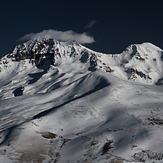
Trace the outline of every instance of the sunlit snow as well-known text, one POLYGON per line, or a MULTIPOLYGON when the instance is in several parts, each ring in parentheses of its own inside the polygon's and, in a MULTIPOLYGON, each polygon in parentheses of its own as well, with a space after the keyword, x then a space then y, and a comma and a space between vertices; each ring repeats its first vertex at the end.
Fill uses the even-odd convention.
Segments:
POLYGON ((68 162, 75 163, 75 162, 92 163, 98 162, 102 163, 107 162, 123 163, 128 162, 163 162, 163 132, 162 128, 163 124, 163 57, 163 50, 149 43, 139 44, 134 44, 130 46, 120 54, 104 54, 93 51, 75 42, 61 42, 43 39, 45 40, 32 40, 16 47, 0 60, 0 159, 0 163, 27 162, 53 162, 64 163, 68 162))

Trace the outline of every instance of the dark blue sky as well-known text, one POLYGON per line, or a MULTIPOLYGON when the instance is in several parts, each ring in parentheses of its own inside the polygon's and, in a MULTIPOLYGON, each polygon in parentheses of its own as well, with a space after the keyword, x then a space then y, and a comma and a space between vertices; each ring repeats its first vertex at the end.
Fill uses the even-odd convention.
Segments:
POLYGON ((22 42, 16 40, 27 34, 32 33, 36 33, 40 32, 44 30, 52 29, 56 30, 63 31, 71 30, 77 33, 87 32, 87 34, 94 37, 95 42, 91 44, 85 44, 85 46, 93 50, 102 52, 107 53, 118 53, 122 52, 125 48, 131 44, 136 43, 150 42, 163 49, 163 20, 162 22, 163 14, 163 0, 157 0, 148 1, 138 0, 137 1, 121 0, 117 1, 113 0, 88 1, 82 0, 83 1, 63 0, 1 0, 0 5, 0 18, 1 22, 0 27, 0 57, 6 54, 9 50, 22 42), (86 26, 92 19, 98 21, 90 28, 85 28, 86 26))

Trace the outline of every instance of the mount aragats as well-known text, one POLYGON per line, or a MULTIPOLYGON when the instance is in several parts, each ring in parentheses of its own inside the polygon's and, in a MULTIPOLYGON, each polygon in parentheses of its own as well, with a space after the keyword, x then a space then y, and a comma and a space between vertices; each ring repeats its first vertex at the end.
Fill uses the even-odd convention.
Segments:
POLYGON ((138 44, 134 44, 128 47, 120 54, 104 54, 93 51, 75 42, 61 42, 50 39, 44 39, 42 40, 32 40, 17 46, 0 60, 0 163, 13 163, 17 162, 24 163, 28 162, 59 163, 65 163, 69 162, 74 163, 80 162, 85 163, 94 163, 98 162, 103 163, 109 162, 113 163, 142 162, 163 162, 163 50, 149 43, 138 44))

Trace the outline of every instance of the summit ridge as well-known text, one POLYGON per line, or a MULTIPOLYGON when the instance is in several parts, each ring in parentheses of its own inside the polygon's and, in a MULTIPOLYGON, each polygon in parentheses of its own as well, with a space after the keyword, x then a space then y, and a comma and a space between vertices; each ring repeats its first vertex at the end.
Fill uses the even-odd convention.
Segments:
MULTIPOLYGON (((80 60, 83 64, 89 62, 89 66, 88 69, 100 69, 106 72, 110 72, 116 76, 127 80, 131 80, 149 85, 161 83, 163 76, 163 50, 156 46, 150 43, 137 44, 133 44, 126 48, 126 50, 119 54, 105 54, 91 50, 81 45, 76 42, 63 42, 57 41, 53 39, 45 39, 39 40, 31 40, 27 42, 17 46, 15 48, 8 52, 6 56, 1 59, 0 64, 0 72, 4 69, 8 69, 12 67, 13 62, 17 63, 24 60, 28 59, 31 64, 41 68, 40 66, 46 65, 48 67, 57 65, 57 62, 63 62, 63 58, 72 58, 73 62, 80 60)), ((64 62, 66 63, 66 59, 64 62)))

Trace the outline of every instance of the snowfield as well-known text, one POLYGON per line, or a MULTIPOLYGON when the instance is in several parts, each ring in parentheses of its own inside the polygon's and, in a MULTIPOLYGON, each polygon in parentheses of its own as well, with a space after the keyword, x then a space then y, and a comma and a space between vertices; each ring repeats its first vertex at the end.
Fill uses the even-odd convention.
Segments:
POLYGON ((149 43, 131 45, 125 51, 120 54, 104 54, 93 51, 75 42, 61 42, 50 39, 45 39, 41 40, 32 40, 16 47, 0 60, 0 163, 13 163, 17 162, 24 163, 28 162, 39 163, 49 163, 53 162, 58 163, 75 163, 79 162, 86 163, 94 163, 98 162, 103 163, 124 163, 133 162, 159 163, 163 162, 163 67, 163 50, 149 43))

